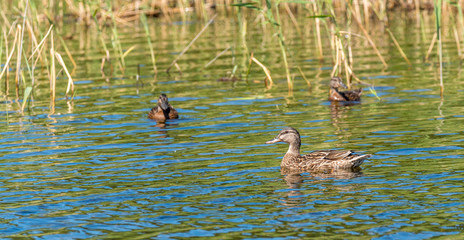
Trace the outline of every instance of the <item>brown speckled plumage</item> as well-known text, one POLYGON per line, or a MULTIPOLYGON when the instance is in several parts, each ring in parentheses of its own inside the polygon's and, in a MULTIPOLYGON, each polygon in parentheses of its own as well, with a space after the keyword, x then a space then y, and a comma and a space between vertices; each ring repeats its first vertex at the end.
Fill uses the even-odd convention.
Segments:
POLYGON ((163 122, 167 120, 168 119, 174 119, 178 118, 178 112, 169 104, 167 96, 165 94, 161 94, 158 100, 157 104, 158 105, 151 109, 151 110, 148 114, 148 118, 155 120, 159 122, 163 122))
POLYGON ((351 169, 359 167, 363 162, 363 161, 371 156, 370 154, 361 155, 356 154, 350 150, 318 150, 305 155, 300 155, 300 150, 301 142, 299 132, 295 129, 290 127, 286 127, 272 140, 265 143, 271 144, 278 142, 285 142, 289 144, 289 148, 282 160, 281 164, 281 168, 289 169, 293 169, 301 171, 313 171, 329 169, 351 169))
POLYGON ((330 84, 329 95, 329 101, 360 101, 361 99, 362 92, 362 88, 357 89, 355 90, 351 90, 341 91, 338 89, 342 87, 346 88, 346 86, 339 77, 333 77, 331 80, 330 84))

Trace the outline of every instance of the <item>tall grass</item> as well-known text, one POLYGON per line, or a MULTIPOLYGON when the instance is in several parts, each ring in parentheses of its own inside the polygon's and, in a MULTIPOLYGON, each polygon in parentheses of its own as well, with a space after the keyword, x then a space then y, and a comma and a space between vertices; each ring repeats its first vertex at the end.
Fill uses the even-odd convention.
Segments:
POLYGON ((55 112, 55 108, 56 88, 56 75, 55 56, 55 51, 53 37, 53 31, 51 34, 51 39, 50 44, 51 42, 50 51, 50 73, 49 71, 50 79, 50 114, 56 113, 55 112))
POLYGON ((443 98, 444 91, 443 76, 443 66, 442 47, 441 26, 442 6, 442 0, 438 0, 434 2, 434 3, 436 22, 435 20, 436 25, 436 29, 438 44, 437 53, 438 51, 439 69, 440 90, 440 94, 443 98))
POLYGON ((181 71, 177 63, 177 62, 187 51, 192 45, 201 35, 214 20, 215 19, 217 15, 214 15, 201 30, 197 34, 189 43, 181 52, 181 53, 176 56, 176 57, 168 67, 166 70, 167 73, 170 73, 169 72, 172 67, 172 66, 176 66, 176 67, 179 71, 180 74, 181 72, 181 71))
POLYGON ((19 83, 21 79, 21 65, 22 55, 24 35, 24 31, 26 22, 26 18, 28 10, 29 4, 29 0, 26 0, 24 12, 22 17, 23 17, 22 27, 21 28, 18 24, 18 28, 20 32, 20 44, 17 52, 18 52, 17 60, 16 75, 15 79, 16 81, 16 88, 18 91, 19 87, 19 83))
MULTIPOLYGON (((144 14, 147 16, 164 16, 170 20, 174 14, 180 14, 184 20, 190 17, 196 17, 208 19, 208 13, 213 10, 220 15, 227 15, 233 13, 237 9, 231 5, 239 3, 266 3, 267 0, 148 0, 128 1, 122 0, 106 1, 89 1, 67 0, 63 1, 49 0, 35 0, 37 7, 37 11, 46 15, 50 20, 55 21, 68 17, 72 17, 87 25, 93 24, 92 17, 97 11, 98 15, 99 23, 103 23, 114 17, 118 23, 125 23, 139 20, 139 15, 144 14), (109 1, 111 4, 111 8, 105 7, 109 1)), ((329 5, 342 11, 350 11, 347 6, 353 4, 355 13, 362 21, 367 29, 370 24, 370 20, 374 10, 383 13, 389 10, 393 10, 402 9, 415 11, 416 16, 421 9, 433 9, 434 0, 348 0, 350 1, 318 0, 311 1, 305 0, 272 0, 270 5, 279 5, 280 9, 288 13, 290 8, 291 15, 299 12, 303 12, 307 9, 315 6, 319 9, 325 8, 329 5)), ((1 2, 3 9, 12 9, 11 4, 18 7, 19 3, 24 3, 24 0, 10 0, 1 2)), ((458 5, 462 7, 463 1, 445 1, 449 5, 458 5)), ((5 11, 0 11, 0 19, 7 19, 5 11)))
POLYGON ((291 96, 293 93, 293 79, 290 74, 289 64, 288 63, 285 42, 282 30, 282 26, 281 22, 280 17, 279 5, 281 1, 280 0, 276 0, 274 5, 276 9, 275 14, 275 19, 274 21, 274 16, 272 13, 270 0, 266 0, 267 8, 266 15, 268 19, 276 30, 278 38, 279 46, 281 51, 281 55, 283 60, 287 79, 288 89, 291 96))
MULTIPOLYGON (((68 76, 68 88, 66 92, 66 97, 70 96, 72 101, 72 95, 68 94, 74 94, 74 84, 72 80, 71 74, 68 70, 65 61, 57 51, 54 41, 54 29, 52 24, 40 22, 36 16, 37 10, 37 5, 29 2, 29 0, 18 1, 18 7, 21 11, 21 20, 10 22, 6 20, 2 26, 0 63, 3 59, 4 53, 6 58, 3 66, 0 72, 0 81, 4 81, 4 87, 2 94, 6 97, 10 94, 9 73, 10 67, 14 66, 14 90, 19 107, 18 111, 23 114, 28 102, 32 100, 37 82, 36 81, 36 69, 45 69, 50 81, 50 112, 53 113, 55 104, 56 94, 56 70, 55 59, 57 59, 61 67, 68 76), (43 28, 43 25, 47 25, 48 30, 44 36, 39 29, 43 28), (9 31, 6 30, 9 24, 9 31), (42 64, 38 63, 42 60, 42 64)), ((0 16, 7 18, 5 12, 0 11, 0 16)), ((63 43, 60 48, 64 46, 69 57, 70 55, 69 51, 63 43)))
POLYGON ((147 40, 147 42, 149 46, 153 68, 155 74, 155 78, 157 76, 158 72, 156 65, 156 59, 154 50, 150 35, 150 32, 148 26, 147 19, 145 14, 141 14, 140 17, 141 22, 144 28, 147 40))
POLYGON ((106 0, 106 5, 108 13, 110 16, 112 25, 111 29, 112 33, 111 37, 111 41, 115 55, 116 56, 120 56, 118 57, 119 61, 120 69, 124 74, 126 68, 123 50, 121 44, 117 28, 117 24, 115 15, 113 11, 112 10, 112 4, 110 0, 106 0))
MULTIPOLYGON (((279 8, 280 0, 276 0, 273 5, 270 0, 265 0, 261 6, 258 2, 250 3, 243 3, 231 4, 237 7, 242 7, 254 10, 259 12, 266 20, 266 21, 272 25, 277 36, 282 58, 284 64, 289 92, 290 96, 293 92, 293 81, 291 77, 287 57, 287 52, 284 38, 282 30, 282 25, 280 19, 280 13, 279 8)), ((255 59, 257 58, 250 58, 264 69, 266 69, 263 64, 255 59)), ((270 72, 265 70, 267 77, 271 82, 270 86, 272 86, 272 78, 270 78, 270 72)))
MULTIPOLYGON (((180 14, 183 21, 196 18, 209 20, 204 27, 176 57, 168 67, 167 72, 174 66, 181 72, 177 63, 212 22, 216 15, 227 15, 236 14, 240 27, 243 55, 243 69, 253 63, 261 67, 266 77, 266 88, 273 85, 270 71, 266 64, 266 59, 251 54, 246 41, 248 23, 244 15, 259 17, 268 25, 262 29, 272 29, 273 39, 278 45, 280 59, 285 70, 285 75, 289 93, 293 91, 294 85, 292 71, 297 71, 310 84, 304 73, 292 56, 292 47, 286 40, 287 31, 282 27, 281 14, 287 14, 290 18, 292 26, 303 39, 303 31, 295 17, 299 14, 310 15, 306 20, 304 28, 309 27, 314 30, 314 38, 317 48, 314 55, 321 61, 327 61, 324 51, 323 37, 327 35, 331 40, 333 60, 333 75, 345 75, 348 82, 353 78, 359 81, 356 72, 352 39, 357 38, 373 49, 380 63, 387 69, 389 64, 377 47, 379 43, 372 36, 372 24, 384 24, 386 38, 393 43, 405 61, 411 66, 410 60, 388 27, 388 14, 391 9, 411 9, 416 17, 418 24, 423 29, 421 11, 432 7, 436 16, 436 31, 426 55, 426 60, 431 55, 436 42, 439 65, 441 94, 444 90, 443 77, 443 41, 442 26, 451 21, 454 39, 459 55, 464 59, 463 49, 464 43, 464 20, 463 11, 464 1, 422 0, 358 0, 348 1, 316 0, 312 1, 298 0, 179 0, 100 1, 12 0, 0 2, 0 28, 2 32, 0 39, 0 61, 3 65, 0 71, 0 81, 4 81, 2 94, 6 96, 14 91, 9 82, 14 75, 14 89, 17 101, 22 98, 22 104, 18 110, 22 113, 36 90, 36 69, 43 70, 49 78, 51 111, 53 114, 56 97, 57 72, 63 71, 67 78, 66 98, 72 101, 74 94, 73 70, 78 68, 65 41, 57 28, 64 18, 70 18, 84 25, 98 29, 98 39, 102 47, 102 74, 108 69, 113 75, 113 60, 123 74, 127 68, 125 58, 137 45, 125 49, 117 31, 119 26, 140 24, 144 27, 150 52, 153 70, 157 75, 156 51, 151 39, 147 21, 147 17, 167 16, 167 22, 175 18, 174 14, 180 14), (101 30, 107 26, 111 29, 109 34, 101 30), (38 29, 48 29, 44 34, 38 29)), ((224 46, 223 51, 207 64, 212 64, 217 58, 229 50, 236 51, 236 46, 224 46)), ((234 75, 238 66, 235 62, 235 53, 233 53, 234 75)))

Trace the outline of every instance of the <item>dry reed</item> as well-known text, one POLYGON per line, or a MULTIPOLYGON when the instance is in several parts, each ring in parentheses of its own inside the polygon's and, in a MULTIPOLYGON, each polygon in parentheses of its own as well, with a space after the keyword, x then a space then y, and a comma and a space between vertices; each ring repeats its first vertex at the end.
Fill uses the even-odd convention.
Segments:
POLYGON ((442 0, 437 0, 439 1, 434 2, 435 13, 436 19, 436 28, 438 44, 437 53, 438 51, 439 71, 440 91, 440 95, 443 99, 444 92, 443 75, 443 67, 442 46, 441 28, 441 24, 442 18, 441 20, 442 12, 442 0))
POLYGON ((399 51, 401 55, 405 60, 408 64, 409 66, 413 66, 412 65, 408 58, 402 49, 400 45, 389 28, 386 28, 386 30, 389 34, 392 40, 399 51))
POLYGON ((53 36, 53 32, 52 31, 51 36, 50 59, 50 106, 50 114, 54 114, 55 110, 55 106, 56 86, 56 77, 55 58, 55 54, 53 36))
POLYGON ((265 87, 268 89, 272 88, 273 84, 273 80, 272 79, 270 70, 263 64, 251 54, 250 62, 251 61, 253 61, 254 62, 262 68, 266 76, 265 80, 264 78, 265 87), (269 84, 267 83, 269 80, 269 84))
MULTIPOLYGON (((47 68, 50 81, 51 106, 54 112, 56 92, 56 59, 68 77, 68 85, 65 97, 74 96, 73 73, 66 67, 64 57, 73 64, 73 71, 78 67, 62 36, 50 25, 47 32, 40 42, 37 40, 39 25, 45 18, 54 21, 70 15, 81 20, 85 25, 96 24, 98 31, 98 37, 106 54, 102 59, 102 73, 108 63, 112 74, 111 50, 123 73, 126 67, 125 58, 134 49, 135 45, 124 51, 120 42, 116 26, 123 24, 127 25, 140 20, 144 26, 150 50, 154 72, 157 73, 155 51, 152 45, 145 16, 167 16, 167 20, 174 19, 174 14, 181 14, 184 21, 193 16, 191 12, 206 20, 210 10, 214 7, 217 14, 230 13, 237 9, 242 34, 244 66, 246 59, 257 64, 266 72, 266 87, 272 86, 273 82, 268 69, 252 55, 250 57, 245 39, 247 22, 243 21, 242 10, 243 6, 252 10, 259 9, 258 17, 271 23, 277 37, 286 74, 289 91, 293 90, 293 79, 288 62, 287 48, 280 20, 280 12, 285 12, 290 18, 291 22, 300 36, 303 35, 294 15, 304 9, 309 9, 316 16, 323 16, 328 10, 333 18, 345 14, 348 39, 343 39, 340 34, 342 31, 320 17, 315 17, 314 27, 318 58, 323 60, 322 26, 326 26, 328 35, 332 35, 334 66, 333 74, 346 74, 349 82, 351 77, 359 80, 354 73, 353 65, 353 56, 350 39, 355 35, 350 29, 352 19, 380 60, 385 68, 389 67, 368 31, 372 20, 371 16, 375 16, 385 23, 387 33, 406 62, 411 65, 410 61, 393 34, 388 27, 387 11, 400 8, 414 11, 418 24, 422 24, 421 10, 435 9, 437 29, 426 54, 426 61, 430 56, 436 41, 439 65, 441 93, 443 93, 443 38, 441 27, 449 21, 453 24, 452 29, 453 36, 460 57, 464 58, 461 47, 464 42, 464 18, 462 9, 464 1, 402 0, 379 1, 369 0, 337 1, 321 0, 309 2, 297 0, 293 1, 265 0, 239 4, 231 0, 169 0, 155 1, 151 0, 129 1, 80 1, 66 0, 60 3, 53 0, 39 0, 38 2, 26 0, 12 0, 20 6, 14 11, 22 13, 22 22, 8 19, 12 12, 5 7, 7 3, 1 2, 0 18, 3 22, 1 26, 3 34, 0 43, 0 61, 6 58, 0 73, 0 80, 5 79, 5 96, 9 91, 9 67, 14 67, 15 88, 17 97, 28 69, 31 79, 31 90, 23 91, 23 98, 34 92, 36 67, 41 60, 47 68), (112 47, 108 46, 100 27, 111 23, 112 47), (31 41, 32 51, 23 47, 26 38, 31 41), (67 54, 62 56, 57 52, 63 52, 67 54)), ((181 72, 178 61, 212 22, 215 15, 181 52, 166 69, 167 73, 174 66, 181 72)), ((227 47, 204 67, 207 67, 231 48, 227 47)), ((310 84, 300 67, 295 66, 308 84, 310 84)), ((21 113, 26 105, 23 99, 21 113)), ((235 64, 233 72, 238 68, 235 64)))
POLYGON ((382 55, 378 49, 377 49, 376 45, 365 28, 364 27, 361 22, 358 15, 356 14, 355 13, 350 3, 349 5, 348 3, 349 9, 353 14, 353 17, 358 25, 358 26, 362 31, 368 42, 372 47, 375 52, 386 69, 388 66, 388 65, 385 61, 382 55))
POLYGON ((147 38, 147 42, 149 46, 153 68, 155 74, 155 78, 157 76, 158 72, 156 65, 156 59, 154 50, 151 39, 146 16, 145 14, 141 14, 140 17, 141 22, 144 28, 146 37, 147 38))
POLYGON ((231 48, 229 45, 228 47, 223 50, 223 51, 218 54, 204 66, 206 68, 216 61, 218 58, 231 49, 231 48))
POLYGON ((66 99, 68 99, 68 95, 71 90, 71 101, 74 96, 74 83, 72 79, 72 77, 67 68, 66 65, 63 60, 61 56, 58 52, 54 52, 54 54, 59 63, 63 68, 68 78, 68 83, 66 93, 66 99))
MULTIPOLYGON (((17 39, 18 35, 16 34, 15 33, 15 37, 13 41, 13 45, 9 55, 5 63, 5 66, 0 74, 0 79, 2 79, 2 78, 6 71, 7 73, 8 67, 13 56, 15 47, 16 47, 17 39)), ((8 42, 6 42, 6 45, 8 45, 8 42)), ((8 52, 8 47, 7 49, 7 54, 8 52)), ((7 39, 6 36, 5 39, 7 39)))
MULTIPOLYGON (((7 96, 9 92, 9 70, 9 66, 14 65, 16 100, 18 104, 20 113, 23 114, 28 102, 32 98, 36 81, 35 70, 40 68, 36 68, 40 60, 48 70, 47 72, 50 80, 50 113, 54 113, 56 94, 56 71, 55 58, 57 58, 58 62, 63 68, 69 79, 68 86, 66 93, 67 99, 70 92, 74 95, 74 86, 71 75, 62 57, 56 50, 54 39, 54 32, 53 23, 49 26, 47 31, 40 41, 38 41, 38 36, 43 36, 40 32, 40 21, 34 17, 37 13, 36 4, 27 0, 19 2, 22 9, 21 14, 22 22, 17 21, 11 22, 6 22, 10 27, 9 31, 6 31, 6 26, 2 24, 3 33, 1 41, 0 62, 4 52, 6 56, 6 60, 0 73, 0 79, 5 81, 5 88, 4 95, 7 96), (19 105, 20 92, 22 92, 22 101, 19 105), (9 38, 14 38, 10 44, 9 38), (46 56, 48 52, 51 56, 46 56), (44 50, 49 47, 48 51, 44 50), (48 43, 51 46, 47 47, 48 43)), ((65 50, 69 59, 76 69, 76 65, 61 36, 57 36, 61 41, 61 45, 65 50)), ((2 16, 6 15, 0 11, 2 16)))
POLYGON ((180 69, 178 65, 177 64, 178 59, 184 55, 184 54, 191 46, 201 35, 214 20, 215 19, 217 15, 214 15, 202 29, 189 43, 181 52, 172 62, 168 67, 166 70, 167 73, 170 73, 169 72, 172 67, 172 66, 176 66, 180 73, 180 69))

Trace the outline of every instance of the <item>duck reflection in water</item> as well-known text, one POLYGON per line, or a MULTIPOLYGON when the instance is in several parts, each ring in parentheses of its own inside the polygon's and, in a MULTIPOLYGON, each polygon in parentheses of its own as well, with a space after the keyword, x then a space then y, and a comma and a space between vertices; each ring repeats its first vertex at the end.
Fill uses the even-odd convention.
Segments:
POLYGON ((305 185, 305 181, 307 186, 313 186, 319 183, 327 182, 326 186, 330 186, 330 190, 344 192, 348 191, 352 191, 356 186, 351 184, 341 185, 333 185, 329 183, 337 179, 351 179, 363 176, 362 172, 358 170, 337 169, 329 172, 319 172, 303 173, 299 173, 295 171, 290 172, 288 171, 281 171, 284 180, 286 185, 289 190, 282 193, 285 193, 282 203, 285 206, 296 206, 305 205, 308 200, 307 195, 313 192, 315 193, 319 193, 319 189, 315 190, 312 188, 306 188, 301 185, 305 185))
POLYGON ((332 119, 335 120, 345 118, 347 117, 347 113, 351 110, 351 106, 357 105, 361 103, 359 102, 331 102, 330 105, 330 114, 332 119))
POLYGON ((159 128, 160 129, 156 132, 161 135, 159 136, 156 137, 158 138, 165 138, 169 137, 168 131, 164 130, 172 126, 176 126, 179 124, 175 123, 170 123, 168 124, 164 122, 160 122, 162 123, 158 123, 152 126, 155 127, 159 128))

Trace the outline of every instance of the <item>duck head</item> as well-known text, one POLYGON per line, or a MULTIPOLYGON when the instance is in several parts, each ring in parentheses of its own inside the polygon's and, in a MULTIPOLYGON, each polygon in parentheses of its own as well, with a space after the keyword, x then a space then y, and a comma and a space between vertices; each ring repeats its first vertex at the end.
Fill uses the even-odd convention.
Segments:
POLYGON ((335 88, 336 89, 341 87, 346 88, 348 87, 345 85, 340 77, 333 77, 330 82, 330 86, 331 88, 335 88))
POLYGON ((286 128, 282 129, 280 133, 272 140, 266 142, 267 144, 271 144, 279 142, 285 142, 291 145, 297 144, 298 146, 298 148, 301 144, 300 136, 299 132, 295 129, 291 127, 284 127, 286 128))
POLYGON ((168 101, 168 97, 164 94, 161 94, 158 100, 158 106, 164 111, 168 110, 170 106, 168 101))
POLYGON ((301 141, 299 132, 295 129, 291 127, 285 127, 274 139, 266 142, 268 144, 272 144, 278 142, 285 142, 289 144, 289 148, 286 154, 287 157, 287 155, 294 156, 299 156, 300 154, 301 141))

